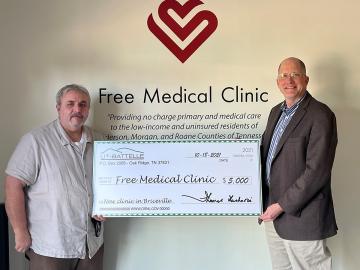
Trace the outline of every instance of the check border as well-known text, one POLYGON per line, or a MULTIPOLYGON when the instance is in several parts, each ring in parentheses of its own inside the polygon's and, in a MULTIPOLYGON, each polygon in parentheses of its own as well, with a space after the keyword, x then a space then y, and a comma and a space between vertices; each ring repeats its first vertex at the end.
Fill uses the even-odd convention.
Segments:
POLYGON ((191 216, 195 217, 204 216, 237 216, 235 217, 244 216, 258 216, 262 211, 262 196, 261 177, 260 154, 260 140, 250 139, 252 140, 137 140, 115 141, 94 141, 94 150, 93 161, 94 165, 93 170, 93 196, 93 215, 98 214, 94 210, 97 197, 97 193, 94 182, 97 174, 96 157, 95 153, 97 153, 97 145, 104 144, 161 144, 182 143, 186 144, 193 143, 246 143, 248 142, 257 144, 256 150, 257 148, 258 165, 258 186, 259 196, 258 200, 259 208, 259 212, 253 213, 220 213, 222 212, 214 213, 149 213, 151 214, 143 213, 115 214, 110 212, 108 213, 100 213, 104 216, 109 217, 172 217, 191 216))

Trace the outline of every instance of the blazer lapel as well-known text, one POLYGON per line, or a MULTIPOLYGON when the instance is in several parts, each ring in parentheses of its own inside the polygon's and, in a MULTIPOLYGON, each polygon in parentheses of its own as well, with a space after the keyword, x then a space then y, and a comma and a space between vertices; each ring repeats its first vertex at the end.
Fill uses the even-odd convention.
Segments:
POLYGON ((306 113, 306 109, 312 97, 308 92, 307 95, 304 100, 300 103, 299 107, 289 123, 281 137, 276 149, 273 160, 274 160, 280 151, 282 147, 294 129, 295 128, 306 113))

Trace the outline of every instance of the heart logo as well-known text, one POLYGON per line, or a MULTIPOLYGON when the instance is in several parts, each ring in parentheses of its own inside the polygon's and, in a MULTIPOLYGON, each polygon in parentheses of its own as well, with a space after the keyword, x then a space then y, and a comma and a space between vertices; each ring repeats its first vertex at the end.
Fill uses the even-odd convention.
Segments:
POLYGON ((205 42, 216 29, 218 24, 217 17, 212 12, 205 10, 199 12, 183 27, 178 24, 168 13, 171 8, 179 17, 183 19, 196 7, 204 3, 199 0, 190 0, 182 5, 177 0, 165 0, 159 5, 158 12, 159 17, 180 40, 183 41, 204 21, 208 21, 206 26, 183 50, 156 24, 151 13, 147 21, 149 30, 179 59, 183 63, 205 42))

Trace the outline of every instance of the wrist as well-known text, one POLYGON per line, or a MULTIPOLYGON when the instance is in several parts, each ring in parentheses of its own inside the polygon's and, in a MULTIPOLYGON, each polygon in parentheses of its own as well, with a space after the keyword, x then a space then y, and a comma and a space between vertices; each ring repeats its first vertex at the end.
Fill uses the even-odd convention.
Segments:
POLYGON ((16 227, 18 228, 14 228, 14 233, 17 234, 29 234, 27 227, 16 227))

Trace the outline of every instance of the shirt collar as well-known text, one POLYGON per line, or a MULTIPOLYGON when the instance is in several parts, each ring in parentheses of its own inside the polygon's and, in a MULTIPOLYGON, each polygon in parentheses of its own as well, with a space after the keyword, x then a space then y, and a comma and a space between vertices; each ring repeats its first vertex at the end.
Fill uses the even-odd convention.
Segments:
POLYGON ((285 101, 282 103, 280 108, 282 112, 283 112, 288 115, 289 114, 290 114, 296 110, 302 101, 303 101, 307 94, 307 91, 305 91, 304 95, 294 104, 289 108, 286 106, 286 102, 285 101))
MULTIPOLYGON (((61 125, 60 121, 58 118, 54 121, 56 122, 55 124, 59 134, 60 139, 63 145, 71 144, 73 143, 69 138, 66 132, 61 125)), ((92 142, 93 140, 92 131, 91 133, 90 128, 84 125, 83 127, 82 138, 82 142, 85 143, 92 142)))

